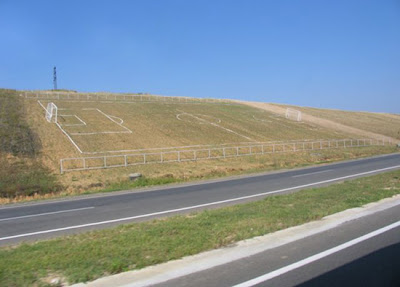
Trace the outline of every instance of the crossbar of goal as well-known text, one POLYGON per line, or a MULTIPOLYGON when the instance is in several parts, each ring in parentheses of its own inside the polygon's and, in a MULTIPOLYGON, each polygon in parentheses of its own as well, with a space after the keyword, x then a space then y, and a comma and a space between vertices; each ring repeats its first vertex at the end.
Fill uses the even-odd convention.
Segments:
POLYGON ((47 104, 46 112, 45 116, 47 121, 49 122, 53 122, 57 123, 57 119, 58 107, 52 102, 51 102, 47 104))

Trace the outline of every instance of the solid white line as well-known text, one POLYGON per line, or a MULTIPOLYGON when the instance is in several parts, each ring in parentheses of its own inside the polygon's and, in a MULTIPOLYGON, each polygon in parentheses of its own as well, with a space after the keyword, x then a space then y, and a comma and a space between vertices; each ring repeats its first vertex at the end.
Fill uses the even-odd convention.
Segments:
POLYGON ((58 122, 54 123, 59 127, 61 131, 65 134, 70 141, 80 153, 83 153, 81 149, 79 147, 75 142, 76 141, 73 141, 71 137, 61 126, 58 122))
POLYGON ((238 133, 232 130, 219 125, 215 123, 213 123, 198 117, 194 115, 181 110, 176 109, 178 110, 177 111, 190 116, 200 121, 207 123, 211 125, 222 129, 237 135, 246 139, 253 142, 256 141, 244 135, 238 133))
POLYGON ((331 169, 327 169, 329 170, 326 170, 314 172, 303 174, 292 176, 292 178, 294 178, 306 176, 310 175, 323 173, 328 172, 333 170, 331 169))
POLYGON ((111 117, 100 110, 99 109, 95 109, 109 119, 113 122, 115 123, 126 130, 127 131, 131 133, 133 133, 130 129, 124 126, 113 119, 111 117))
POLYGON ((369 174, 400 168, 400 164, 396 166, 394 166, 375 170, 341 177, 298 186, 272 191, 246 196, 239 197, 225 200, 191 206, 180 208, 162 211, 146 214, 116 219, 85 224, 53 229, 22 234, 4 237, 0 238, 0 241, 11 239, 31 236, 35 235, 51 233, 61 231, 76 229, 119 222, 126 221, 160 215, 189 210, 198 208, 205 207, 248 199, 268 195, 279 193, 292 190, 304 188, 317 185, 336 181, 369 174))
POLYGON ((129 134, 133 132, 123 131, 106 131, 104 132, 95 132, 79 133, 70 133, 70 135, 78 136, 85 135, 89 135, 106 134, 125 134, 129 133, 129 134))
POLYGON ((47 110, 42 103, 38 100, 39 105, 46 111, 47 111, 47 110))
POLYGON ((87 125, 86 122, 85 122, 76 115, 74 115, 75 117, 85 125, 87 125))
POLYGON ((352 240, 327 250, 304 259, 284 267, 263 275, 242 283, 232 287, 248 287, 256 285, 264 282, 306 265, 316 261, 340 251, 364 241, 400 226, 400 220, 394 223, 352 240))
POLYGON ((18 219, 35 217, 47 215, 49 215, 63 213, 78 211, 83 210, 92 209, 95 207, 86 207, 84 208, 72 209, 68 210, 64 210, 60 211, 43 213, 30 215, 14 217, 0 219, 0 222, 5 221, 13 220, 18 219))
MULTIPOLYGON (((76 148, 77 148, 80 153, 83 153, 81 149, 79 147, 72 139, 68 133, 64 130, 58 122, 54 123, 59 127, 61 131, 65 134, 70 141, 75 147, 76 148)), ((47 110, 39 100, 38 101, 38 102, 43 109, 46 110, 47 110)))

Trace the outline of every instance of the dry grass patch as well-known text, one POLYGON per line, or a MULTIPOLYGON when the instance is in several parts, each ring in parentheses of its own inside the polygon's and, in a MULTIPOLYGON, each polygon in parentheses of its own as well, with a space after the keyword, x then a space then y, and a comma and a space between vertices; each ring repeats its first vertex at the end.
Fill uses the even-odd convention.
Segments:
POLYGON ((292 107, 303 112, 313 116, 329 120, 348 126, 384 135, 390 137, 395 138, 400 140, 400 115, 396 114, 379 113, 367 112, 361 112, 347 111, 327 109, 321 109, 306 107, 302 107, 278 105, 284 107, 292 107))

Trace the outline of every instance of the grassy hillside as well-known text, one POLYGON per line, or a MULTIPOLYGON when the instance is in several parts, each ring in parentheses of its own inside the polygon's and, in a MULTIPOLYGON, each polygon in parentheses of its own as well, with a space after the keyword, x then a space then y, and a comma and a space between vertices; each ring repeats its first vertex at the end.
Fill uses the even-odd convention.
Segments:
MULTIPOLYGON (((336 110, 326 109, 321 109, 306 107, 292 107, 296 109, 313 116, 330 120, 341 124, 360 129, 367 131, 369 131, 387 136, 398 139, 400 139, 400 115, 398 114, 379 113, 365 112, 360 112, 336 110)), ((278 105, 284 107, 286 105, 278 105)))
POLYGON ((300 140, 354 138, 359 136, 306 123, 287 120, 284 116, 245 105, 220 103, 188 103, 85 101, 77 101, 55 100, 58 109, 58 121, 61 127, 46 121, 44 108, 48 104, 48 100, 26 99, 18 96, 16 91, 8 90, 1 90, 0 139, 0 164, 5 167, 0 170, 0 203, 8 202, 10 198, 27 195, 50 196, 54 193, 73 194, 96 190, 112 190, 209 178, 294 167, 393 152, 397 149, 393 147, 371 147, 348 149, 321 150, 313 152, 302 152, 241 157, 237 158, 180 163, 154 164, 121 168, 67 173, 60 175, 60 158, 95 156, 170 150, 195 149, 217 146, 236 146, 247 145, 258 142, 271 142, 300 140), (130 182, 127 175, 133 172, 143 173, 143 178, 135 182, 130 182))
MULTIPOLYGON (((231 144, 236 145, 243 143, 313 139, 346 138, 353 136, 345 133, 337 134, 329 130, 302 123, 294 122, 267 112, 243 105, 203 104, 125 103, 83 102, 53 101, 60 109, 59 123, 83 152, 88 154, 109 151, 113 152, 130 150, 179 147, 186 146, 231 144)), ((63 152, 75 149, 71 143, 63 147, 63 152)), ((55 125, 47 125, 46 129, 51 130, 58 129, 55 125)), ((38 106, 37 101, 29 101, 29 105, 38 106)), ((42 101, 43 106, 47 106, 47 101, 42 101)), ((43 114, 44 110, 38 109, 39 114, 43 114)))
MULTIPOLYGON (((302 152, 253 156, 227 159, 180 163, 154 164, 130 167, 59 174, 60 158, 89 156, 107 154, 133 153, 136 149, 142 152, 183 149, 192 149, 224 145, 236 146, 258 142, 283 141, 358 137, 351 134, 318 127, 317 125, 291 121, 282 116, 256 108, 238 104, 182 103, 140 102, 129 103, 106 101, 54 101, 59 109, 58 121, 64 131, 83 153, 79 152, 69 139, 56 124, 47 122, 44 117, 47 100, 39 100, 18 98, 13 91, 12 100, 23 107, 19 116, 31 134, 39 140, 34 155, 28 160, 24 157, 23 161, 25 170, 34 172, 46 170, 47 179, 40 184, 49 183, 49 187, 39 188, 42 193, 53 192, 56 180, 65 187, 60 194, 73 194, 96 190, 106 190, 127 189, 135 187, 233 175, 315 164, 392 152, 397 150, 393 147, 371 147, 348 149, 321 150, 313 152, 302 152), (128 173, 139 172, 143 174, 142 180, 132 182, 128 180, 128 173), (40 165, 40 168, 26 168, 30 161, 40 165)), ((10 171, 3 171, 5 180, 10 171)), ((22 182, 18 178, 11 182, 22 182)), ((42 178, 34 174, 33 178, 42 178)), ((8 157, 5 162, 10 162, 8 157)))
POLYGON ((22 101, 14 90, 0 90, 0 187, 0 197, 6 197, 11 198, 23 195, 28 195, 41 194, 56 191, 59 187, 54 176, 49 171, 41 162, 38 158, 40 154, 41 146, 40 140, 36 133, 30 127, 26 120, 26 110, 22 101))

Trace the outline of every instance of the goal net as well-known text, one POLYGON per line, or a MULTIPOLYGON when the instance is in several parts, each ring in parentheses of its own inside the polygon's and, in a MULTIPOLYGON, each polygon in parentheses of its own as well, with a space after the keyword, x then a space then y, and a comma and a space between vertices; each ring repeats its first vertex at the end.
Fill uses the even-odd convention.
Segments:
POLYGON ((47 121, 49 122, 53 122, 57 123, 57 113, 58 109, 56 105, 55 104, 51 102, 52 103, 48 103, 46 110, 46 114, 45 116, 47 121))
POLYGON ((289 108, 287 108, 286 113, 286 118, 288 119, 297 121, 301 121, 301 117, 302 115, 301 111, 289 108))

